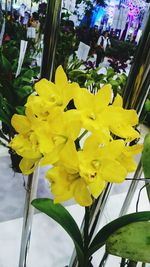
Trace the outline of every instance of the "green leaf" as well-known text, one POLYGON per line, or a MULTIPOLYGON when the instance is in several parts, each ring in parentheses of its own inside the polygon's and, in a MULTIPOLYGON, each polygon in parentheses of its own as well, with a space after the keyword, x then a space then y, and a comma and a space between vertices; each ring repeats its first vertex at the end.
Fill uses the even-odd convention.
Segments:
MULTIPOLYGON (((144 173, 145 178, 150 178, 150 134, 148 134, 145 136, 144 143, 144 148, 142 154, 141 161, 144 173)), ((147 192, 149 200, 150 202, 150 184, 145 188, 147 188, 147 192)))
POLYGON ((31 80, 34 75, 34 71, 31 69, 28 70, 23 73, 23 77, 26 78, 30 79, 31 80))
POLYGON ((115 70, 114 72, 113 68, 109 68, 107 71, 107 77, 110 78, 114 76, 115 74, 115 70))
POLYGON ((150 110, 150 100, 148 99, 147 99, 144 106, 145 110, 145 111, 149 112, 150 110))
POLYGON ((60 204, 54 204, 53 201, 54 200, 41 198, 42 199, 36 199, 32 201, 32 205, 36 208, 42 212, 46 214, 51 218, 55 220, 56 222, 60 224, 69 235, 73 241, 75 246, 79 262, 80 262, 81 266, 83 266, 83 246, 82 237, 79 229, 76 223, 73 218, 65 208, 60 204))
POLYGON ((141 262, 150 263, 150 222, 135 222, 137 223, 132 223, 119 229, 109 237, 106 243, 106 249, 107 253, 134 261, 138 262, 140 261, 141 262))
POLYGON ((33 90, 32 86, 28 85, 24 85, 26 86, 23 86, 16 91, 17 95, 21 98, 24 98, 31 94, 33 91, 33 90))
POLYGON ((142 154, 141 160, 143 168, 145 178, 150 178, 150 134, 148 134, 145 136, 144 143, 144 148, 142 154))
POLYGON ((16 108, 16 112, 21 115, 25 115, 25 107, 23 106, 17 106, 16 108))
POLYGON ((116 231, 120 228, 134 222, 146 221, 150 220, 150 212, 148 211, 144 211, 146 212, 131 213, 133 214, 126 215, 116 219, 105 226, 99 231, 93 240, 89 248, 89 256, 90 256, 105 244, 110 236, 116 231))
POLYGON ((1 50, 0 51, 0 71, 4 73, 7 73, 11 71, 11 65, 9 61, 8 61, 6 57, 5 58, 1 50))

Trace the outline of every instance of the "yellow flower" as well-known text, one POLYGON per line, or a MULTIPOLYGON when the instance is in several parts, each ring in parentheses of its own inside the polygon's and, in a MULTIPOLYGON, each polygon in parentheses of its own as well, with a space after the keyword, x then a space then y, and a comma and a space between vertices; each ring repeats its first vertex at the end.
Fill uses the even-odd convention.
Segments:
POLYGON ((26 174, 31 172, 33 168, 27 169, 28 165, 30 168, 29 159, 35 160, 36 163, 42 157, 40 164, 42 165, 55 164, 59 159, 59 155, 61 150, 65 149, 65 146, 69 140, 75 141, 80 133, 81 127, 81 123, 77 115, 76 111, 71 110, 66 112, 63 112, 59 110, 52 109, 50 114, 44 120, 35 116, 34 115, 31 110, 27 108, 26 111, 26 116, 18 115, 14 115, 12 119, 12 124, 13 126, 19 134, 15 136, 10 145, 16 152, 24 158, 21 163, 20 167, 23 173, 26 174), (74 125, 74 127, 71 126, 74 125))
POLYGON ((68 104, 74 97, 76 90, 79 86, 77 83, 68 83, 67 77, 62 67, 63 66, 59 66, 56 71, 55 78, 55 84, 50 81, 43 79, 36 83, 35 85, 35 89, 38 94, 44 101, 49 103, 49 105, 54 106, 56 106, 64 110, 68 104))
POLYGON ((81 116, 83 127, 84 128, 90 131, 98 130, 101 128, 106 128, 102 121, 100 119, 100 115, 103 110, 108 106, 111 101, 112 95, 111 85, 107 85, 102 88, 98 92, 95 96, 86 89, 78 89, 78 93, 75 95, 74 99, 75 105, 81 116))
POLYGON ((112 95, 112 90, 110 85, 106 85, 100 89, 96 95, 91 94, 90 92, 85 89, 80 89, 74 99, 75 105, 77 109, 81 115, 81 118, 83 123, 83 127, 88 130, 94 132, 102 129, 111 133, 122 138, 126 139, 126 141, 131 141, 140 137, 139 133, 132 127, 138 124, 138 118, 137 114, 135 110, 126 110, 122 108, 122 99, 118 94, 116 97, 113 104, 109 105, 111 103, 112 95))
POLYGON ((136 167, 137 167, 137 163, 134 158, 135 156, 136 155, 142 152, 143 146, 144 145, 137 144, 136 145, 130 146, 125 146, 124 151, 123 149, 122 153, 118 159, 119 162, 126 168, 128 172, 132 172, 135 171, 136 167))
POLYGON ((100 195, 103 190, 105 186, 105 182, 116 182, 120 183, 124 180, 127 174, 125 167, 121 165, 117 159, 122 152, 125 146, 124 141, 120 140, 116 140, 108 143, 108 145, 101 147, 97 146, 97 150, 87 144, 83 150, 77 152, 73 144, 69 143, 66 145, 65 150, 61 153, 60 158, 60 162, 58 162, 56 166, 49 170, 47 174, 47 177, 51 183, 51 189, 54 196, 55 202, 62 202, 67 200, 73 198, 82 206, 88 206, 92 204, 92 200, 100 195))
POLYGON ((128 171, 134 171, 136 164, 134 160, 134 156, 141 151, 141 145, 127 146, 126 143, 140 137, 139 134, 134 128, 138 122, 138 118, 135 110, 125 110, 123 107, 123 100, 118 94, 112 102, 113 95, 111 85, 106 85, 98 91, 96 95, 92 94, 85 89, 81 89, 76 83, 68 83, 66 75, 61 66, 56 70, 55 83, 43 79, 35 84, 35 89, 38 95, 33 95, 29 96, 26 104, 25 115, 14 115, 11 122, 17 133, 10 143, 10 147, 15 150, 17 154, 23 157, 20 163, 20 168, 24 174, 29 174, 33 172, 38 164, 45 165, 54 165, 47 173, 47 177, 51 184, 51 189, 54 196, 55 202, 63 202, 72 198, 78 203, 83 206, 89 206, 102 192, 107 182, 112 182, 121 183, 125 178, 128 171), (68 103, 73 99, 76 109, 67 110, 68 103), (84 143, 79 136, 81 130, 86 130, 85 133, 89 131, 88 135, 84 137, 84 143), (80 145, 79 148, 74 145, 79 141, 80 145))
POLYGON ((101 117, 103 122, 105 122, 105 123, 111 132, 117 136, 118 136, 127 140, 128 142, 140 137, 140 136, 139 132, 134 129, 133 126, 136 126, 138 123, 138 118, 137 114, 135 110, 129 110, 123 109, 122 104, 123 104, 122 97, 118 95, 117 95, 112 105, 102 112, 101 117))

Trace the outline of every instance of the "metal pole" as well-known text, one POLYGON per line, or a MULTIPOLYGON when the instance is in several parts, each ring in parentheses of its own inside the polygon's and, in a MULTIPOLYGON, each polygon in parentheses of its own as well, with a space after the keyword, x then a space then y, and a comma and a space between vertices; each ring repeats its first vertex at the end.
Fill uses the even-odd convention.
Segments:
POLYGON ((11 17, 13 14, 13 0, 11 0, 11 9, 10 7, 11 17))
POLYGON ((150 29, 150 14, 145 28, 142 35, 136 54, 133 65, 130 72, 126 87, 123 94, 124 104, 125 108, 135 108, 140 116, 142 110, 150 88, 150 29))
POLYGON ((5 15, 7 18, 7 12, 8 6, 8 2, 9 1, 5 0, 5 15))
POLYGON ((28 258, 30 242, 31 233, 34 210, 33 206, 31 206, 31 201, 36 198, 38 182, 39 172, 39 166, 38 166, 34 173, 28 176, 27 188, 26 189, 26 196, 24 210, 23 226, 22 231, 21 243, 20 254, 19 263, 18 267, 27 267, 28 258))
POLYGON ((42 63, 41 73, 41 77, 50 80, 52 79, 54 69, 55 51, 56 53, 57 38, 60 21, 61 10, 61 6, 62 0, 49 0, 48 3, 47 15, 45 27, 44 42, 43 56, 42 63))
POLYGON ((134 175, 133 180, 131 183, 131 184, 128 191, 125 199, 120 212, 119 217, 120 217, 126 214, 128 210, 129 207, 134 195, 137 188, 138 183, 139 183, 138 179, 140 179, 142 174, 142 168, 141 161, 140 161, 134 175))

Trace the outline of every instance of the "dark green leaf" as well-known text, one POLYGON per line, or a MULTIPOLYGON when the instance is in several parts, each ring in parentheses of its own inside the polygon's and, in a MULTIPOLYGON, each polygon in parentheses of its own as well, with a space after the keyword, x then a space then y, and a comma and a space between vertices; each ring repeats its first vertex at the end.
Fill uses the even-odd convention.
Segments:
MULTIPOLYGON (((144 143, 144 148, 142 154, 141 161, 143 168, 145 178, 150 178, 150 134, 148 134, 145 136, 144 143)), ((147 192, 149 200, 150 202, 150 183, 147 187, 147 192)))
POLYGON ((53 200, 49 199, 36 199, 32 201, 32 205, 36 208, 42 212, 46 214, 51 218, 53 219, 62 226, 72 239, 74 243, 76 250, 79 262, 80 262, 81 266, 83 266, 83 244, 81 234, 79 229, 76 223, 73 218, 69 213, 62 205, 53 203, 53 200))
POLYGON ((146 221, 150 220, 150 212, 148 211, 144 211, 146 212, 131 213, 133 214, 126 215, 119 218, 113 221, 102 228, 97 234, 93 240, 90 246, 89 251, 89 255, 91 255, 104 245, 110 236, 116 231, 120 228, 134 222, 146 221))
POLYGON ((147 99, 144 106, 145 110, 145 111, 149 112, 150 110, 150 100, 148 99, 147 99))
POLYGON ((23 86, 16 91, 17 95, 21 98, 24 98, 31 94, 33 90, 32 87, 33 86, 28 85, 24 85, 26 86, 23 86))
POLYGON ((23 106, 17 106, 16 109, 17 113, 21 115, 25 115, 25 107, 23 106))
POLYGON ((109 237, 106 243, 106 249, 107 253, 134 261, 138 262, 140 261, 141 262, 150 263, 150 222, 135 222, 137 223, 132 223, 123 227, 119 229, 109 237))
POLYGON ((27 78, 31 80, 32 79, 34 75, 34 71, 31 69, 28 70, 23 73, 23 78, 27 78))

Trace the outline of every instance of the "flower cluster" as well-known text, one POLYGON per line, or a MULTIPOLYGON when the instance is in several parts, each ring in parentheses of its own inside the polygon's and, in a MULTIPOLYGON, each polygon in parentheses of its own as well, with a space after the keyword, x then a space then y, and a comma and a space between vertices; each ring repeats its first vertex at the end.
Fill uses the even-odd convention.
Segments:
POLYGON ((118 94, 114 100, 111 85, 106 85, 98 91, 96 95, 91 94, 87 89, 82 88, 76 83, 69 83, 65 74, 61 66, 56 69, 55 83, 43 79, 35 84, 36 95, 30 95, 25 106, 25 115, 19 115, 15 114, 12 119, 12 124, 18 134, 14 138, 10 144, 11 148, 15 150, 18 155, 23 156, 19 166, 24 174, 29 174, 33 172, 39 162, 41 166, 44 165, 52 165, 47 173, 47 178, 51 184, 51 190, 54 195, 55 202, 62 202, 74 198, 81 206, 88 206, 92 204, 93 199, 99 197, 107 182, 115 182, 120 183, 124 180, 128 172, 135 170, 136 166, 133 156, 141 151, 141 145, 127 146, 127 143, 134 140, 139 137, 139 133, 133 128, 139 121, 135 110, 125 110, 122 106, 122 99, 118 94))

